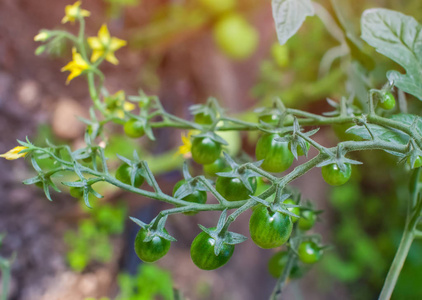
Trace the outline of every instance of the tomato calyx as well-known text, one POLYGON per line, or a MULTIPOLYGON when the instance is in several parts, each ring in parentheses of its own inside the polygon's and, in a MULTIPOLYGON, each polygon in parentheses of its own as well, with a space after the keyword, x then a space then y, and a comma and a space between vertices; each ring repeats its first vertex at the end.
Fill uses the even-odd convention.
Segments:
POLYGON ((319 131, 319 127, 313 130, 307 132, 301 133, 301 128, 298 121, 296 117, 294 118, 293 127, 293 131, 291 135, 287 135, 283 138, 288 141, 290 150, 295 158, 298 159, 298 156, 304 155, 307 157, 310 146, 309 142, 306 139, 310 137, 319 131))
POLYGON ((216 227, 207 228, 200 224, 198 224, 201 230, 208 234, 215 242, 214 247, 214 253, 217 257, 225 246, 223 245, 234 245, 239 244, 247 240, 247 237, 241 234, 229 231, 228 230, 229 222, 227 222, 227 208, 221 214, 216 227))
POLYGON ((199 191, 207 192, 208 190, 205 185, 196 178, 192 177, 189 172, 188 167, 186 161, 183 166, 183 171, 184 181, 177 189, 174 193, 174 197, 178 199, 182 199, 189 195, 193 194, 194 192, 199 191))
MULTIPOLYGON (((222 177, 231 178, 235 178, 239 179, 246 188, 253 194, 257 188, 255 183, 255 189, 252 184, 253 180, 257 178, 262 176, 261 175, 252 170, 248 169, 244 166, 240 166, 225 152, 223 152, 226 161, 230 167, 231 171, 224 172, 220 172, 216 173, 217 176, 222 177)), ((259 167, 262 162, 253 162, 254 165, 259 167)))
POLYGON ((204 125, 210 125, 214 124, 217 119, 217 117, 221 115, 222 113, 222 109, 219 105, 217 101, 214 97, 209 97, 206 103, 207 104, 199 104, 193 105, 189 107, 189 110, 194 117, 194 121, 199 124, 204 125))
MULTIPOLYGON (((92 208, 89 201, 89 194, 93 194, 96 198, 103 198, 103 196, 97 192, 91 187, 93 186, 91 185, 101 180, 98 178, 86 179, 78 168, 75 168, 75 172, 76 172, 80 179, 73 182, 62 182, 63 185, 70 187, 70 188, 75 190, 79 190, 78 193, 83 197, 85 204, 88 208, 92 208)), ((45 192, 45 187, 44 190, 45 192)))
POLYGON ((191 136, 194 138, 208 138, 217 143, 221 145, 223 145, 227 146, 228 144, 226 141, 214 132, 212 131, 207 131, 191 136))
POLYGON ((336 152, 334 153, 327 151, 324 153, 329 157, 326 160, 318 164, 317 163, 317 167, 322 167, 334 164, 336 164, 341 172, 347 172, 349 168, 350 170, 350 165, 358 165, 362 164, 362 162, 355 160, 347 158, 344 155, 348 152, 344 148, 342 144, 338 144, 336 152))
POLYGON ((270 128, 273 127, 282 127, 284 120, 286 116, 285 111, 285 107, 284 105, 279 98, 276 98, 273 102, 272 107, 263 107, 255 109, 254 112, 258 114, 258 122, 266 127, 270 128))
POLYGON ((133 155, 134 159, 132 160, 128 160, 130 159, 124 157, 117 154, 117 157, 121 160, 128 166, 128 171, 130 179, 130 185, 135 186, 136 186, 137 176, 138 178, 140 174, 144 179, 146 179, 149 185, 151 185, 151 181, 144 166, 144 163, 140 160, 138 155, 136 151, 134 151, 133 155))
POLYGON ((168 216, 166 215, 162 217, 159 214, 157 217, 152 220, 150 224, 147 224, 136 218, 132 217, 129 218, 147 232, 146 233, 146 237, 142 241, 146 243, 152 241, 155 237, 159 237, 169 241, 173 242, 177 241, 174 237, 169 234, 165 228, 165 223, 167 219, 168 216))
POLYGON ((251 196, 251 199, 263 205, 268 208, 273 212, 277 212, 288 215, 293 218, 297 218, 296 219, 300 218, 300 216, 294 213, 292 209, 292 208, 296 208, 301 206, 299 205, 286 203, 282 203, 284 202, 292 196, 289 194, 284 194, 280 193, 278 196, 276 192, 276 194, 274 202, 269 202, 265 200, 255 196, 251 196))

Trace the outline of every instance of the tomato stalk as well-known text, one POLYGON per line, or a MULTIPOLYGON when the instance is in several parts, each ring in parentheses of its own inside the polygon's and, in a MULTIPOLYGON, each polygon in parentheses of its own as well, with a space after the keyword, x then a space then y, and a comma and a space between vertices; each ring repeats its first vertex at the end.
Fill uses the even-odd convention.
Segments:
POLYGON ((9 287, 11 274, 11 262, 1 257, 0 258, 0 268, 2 275, 2 287, 1 292, 2 292, 0 300, 7 300, 9 291, 9 287))
MULTIPOLYGON (((296 253, 290 245, 288 251, 288 259, 284 269, 281 275, 278 279, 270 297, 269 300, 277 300, 279 296, 280 296, 285 285, 291 272, 292 268, 294 265, 297 259, 297 255, 296 253)), ((296 234, 297 230, 295 225, 292 232, 291 236, 289 240, 291 241, 294 237, 296 234)))
POLYGON ((418 182, 420 174, 420 167, 414 171, 414 173, 411 179, 410 187, 411 191, 411 198, 408 205, 415 209, 409 210, 403 235, 400 242, 398 249, 391 265, 379 297, 380 300, 386 300, 390 299, 393 292, 402 268, 406 259, 411 246, 414 239, 417 235, 416 227, 422 210, 422 200, 419 196, 418 182), (411 204, 416 202, 416 205, 411 204))

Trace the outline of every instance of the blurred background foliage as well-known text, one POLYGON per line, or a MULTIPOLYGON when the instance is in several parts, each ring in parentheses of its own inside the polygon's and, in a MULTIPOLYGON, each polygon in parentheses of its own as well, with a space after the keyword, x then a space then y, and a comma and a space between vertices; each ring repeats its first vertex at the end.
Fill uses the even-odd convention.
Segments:
MULTIPOLYGON (((117 69, 106 67, 105 74, 110 76, 106 84, 111 90, 126 87, 134 95, 139 87, 147 92, 159 95, 168 111, 189 119, 188 105, 205 102, 207 96, 216 96, 223 107, 246 120, 256 121, 255 108, 270 105, 275 96, 279 98, 288 106, 318 113, 330 110, 324 98, 339 100, 342 95, 351 99, 359 106, 366 101, 366 93, 369 88, 382 86, 386 82, 385 72, 391 69, 401 70, 399 66, 378 54, 359 39, 361 13, 369 7, 385 7, 411 15, 421 22, 422 2, 418 0, 397 1, 391 0, 316 1, 316 16, 308 18, 298 33, 281 47, 277 42, 271 15, 270 1, 238 0, 187 0, 183 1, 111 0, 84 2, 95 16, 91 31, 96 32, 95 25, 106 22, 111 24, 110 28, 128 41, 126 52, 120 53, 121 66, 117 69)), ((335 299, 338 291, 348 299, 374 299, 378 294, 401 237, 405 217, 408 173, 395 159, 385 153, 357 153, 354 158, 364 162, 364 166, 353 170, 353 178, 347 185, 324 190, 317 206, 325 209, 317 230, 333 248, 326 252, 323 259, 301 283, 292 280, 291 295, 302 295, 304 299, 335 299)), ((75 272, 87 273, 98 264, 106 264, 113 260, 121 260, 117 278, 118 288, 103 296, 120 299, 173 299, 174 280, 170 273, 154 265, 141 265, 135 268, 127 267, 126 248, 132 248, 127 217, 146 210, 134 204, 139 198, 126 202, 119 192, 107 186, 96 186, 99 192, 107 196, 102 200, 92 200, 95 209, 89 210, 77 202, 79 214, 62 236, 66 247, 66 261, 75 272), (119 251, 118 235, 123 233, 128 246, 119 251)), ((135 149, 148 163, 154 173, 163 175, 160 181, 170 190, 179 177, 182 158, 175 156, 175 149, 180 143, 180 133, 163 129, 157 133, 158 143, 133 140, 123 136, 120 126, 109 126, 106 156, 110 158, 109 164, 115 168, 119 162, 114 153, 129 157, 135 149)), ((422 290, 418 285, 422 278, 421 241, 414 242, 394 293, 393 299, 422 299, 422 290)), ((82 140, 60 135, 49 122, 40 124, 32 141, 41 146, 47 138, 55 143, 70 142, 75 146, 82 140)), ((228 133, 234 135, 230 140, 235 153, 241 154, 240 147, 252 157, 257 134, 242 134, 228 133)), ((210 290, 217 288, 199 281, 180 288, 196 299, 218 299, 210 290)), ((346 125, 332 132, 324 128, 317 138, 328 144, 348 137, 345 133, 346 125)), ((407 105, 400 103, 399 110, 419 113, 422 107, 420 103, 409 95, 407 105)), ((71 50, 59 43, 51 55, 62 61, 71 50)), ((80 79, 76 79, 72 96, 77 98, 85 86, 80 79)), ((175 226, 181 236, 186 228, 196 226, 193 221, 189 226, 179 224, 187 220, 175 220, 175 226)), ((238 282, 236 289, 248 289, 248 282, 238 282)), ((38 161, 41 167, 49 167, 53 161, 38 161)), ((230 294, 219 291, 219 299, 230 298, 230 294)), ((302 184, 303 189, 313 179, 307 176, 302 184)), ((253 280, 259 281, 261 272, 257 270, 253 280)), ((187 236, 179 238, 188 244, 191 238, 187 236)), ((266 254, 257 262, 263 266, 266 254)), ((263 286, 269 290, 275 281, 263 286)), ((60 7, 60 12, 64 3, 53 3, 60 7)))

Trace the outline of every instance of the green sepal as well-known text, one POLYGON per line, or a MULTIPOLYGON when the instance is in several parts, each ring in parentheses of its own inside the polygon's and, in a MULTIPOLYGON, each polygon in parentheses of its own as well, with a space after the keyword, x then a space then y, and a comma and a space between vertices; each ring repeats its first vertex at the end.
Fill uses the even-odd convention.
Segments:
POLYGON ((145 223, 138 219, 133 217, 129 217, 131 220, 142 228, 144 229, 149 225, 145 223))
MULTIPOLYGON (((240 166, 225 152, 223 152, 226 162, 231 166, 232 170, 228 172, 219 172, 215 174, 219 176, 220 177, 237 178, 241 180, 241 181, 244 185, 249 191, 253 192, 253 191, 252 187, 248 180, 251 177, 261 177, 261 175, 252 170, 240 166)), ((262 163, 262 161, 259 161, 259 162, 252 163, 259 167, 262 163)))
POLYGON ((223 145, 227 146, 228 144, 225 140, 216 134, 215 132, 211 131, 206 131, 208 132, 199 133, 201 134, 194 135, 191 137, 197 138, 201 137, 202 138, 209 138, 215 142, 223 145))
POLYGON ((346 171, 346 163, 352 165, 359 165, 364 164, 361 162, 356 160, 350 159, 345 157, 346 152, 344 149, 342 143, 338 144, 336 153, 327 152, 326 154, 330 156, 328 159, 316 165, 316 167, 321 167, 326 166, 332 164, 337 164, 341 171, 344 172, 346 171))
POLYGON ((143 229, 147 231, 146 238, 142 241, 147 242, 151 241, 154 237, 158 236, 162 238, 170 241, 173 242, 178 241, 173 237, 165 232, 165 224, 168 217, 168 215, 162 216, 161 218, 159 214, 157 217, 152 220, 150 224, 147 224, 136 218, 131 217, 129 218, 143 229))
POLYGON ((185 181, 177 190, 174 195, 174 197, 178 199, 182 199, 196 191, 208 191, 207 187, 196 178, 194 178, 190 175, 186 161, 185 160, 183 167, 183 173, 185 181))
POLYGON ((217 116, 222 115, 223 111, 223 110, 219 105, 217 99, 213 97, 209 97, 205 105, 203 104, 196 104, 189 107, 189 110, 192 115, 202 114, 210 116, 212 121, 215 122, 217 116))
POLYGON ((227 215, 227 208, 221 214, 217 224, 217 228, 207 228, 200 224, 198 224, 201 230, 208 234, 211 238, 215 240, 214 253, 217 257, 220 253, 222 248, 223 248, 224 244, 233 245, 241 243, 247 240, 247 237, 240 234, 228 231, 221 233, 224 229, 226 221, 227 215))

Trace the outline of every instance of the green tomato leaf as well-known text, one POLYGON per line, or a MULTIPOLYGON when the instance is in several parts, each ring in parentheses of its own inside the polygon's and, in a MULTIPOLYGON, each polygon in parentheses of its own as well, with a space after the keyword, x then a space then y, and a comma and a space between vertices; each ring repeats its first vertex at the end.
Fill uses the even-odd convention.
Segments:
POLYGON ((422 36, 421 32, 422 26, 414 18, 395 11, 379 8, 365 10, 362 16, 361 22, 362 38, 378 52, 388 57, 400 65, 406 70, 406 74, 402 74, 397 71, 389 71, 387 74, 388 79, 394 82, 394 85, 406 92, 422 100, 422 36))
POLYGON ((412 127, 410 126, 415 126, 415 127, 419 134, 422 134, 422 120, 420 116, 415 115, 403 113, 399 113, 399 114, 392 115, 391 118, 392 119, 401 123, 407 126, 412 127))
MULTIPOLYGON (((384 141, 395 143, 403 145, 408 143, 409 139, 409 136, 397 130, 373 124, 367 124, 367 125, 374 137, 384 141)), ((371 136, 365 126, 360 126, 356 125, 346 130, 346 133, 350 133, 360 137, 366 140, 372 140, 371 136)))
POLYGON ((314 15, 314 11, 311 0, 272 0, 272 7, 273 17, 275 22, 278 39, 281 45, 285 44, 289 38, 293 36, 299 29, 307 16, 311 16, 314 15))

